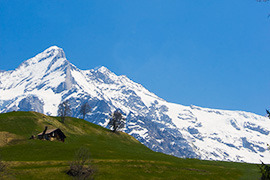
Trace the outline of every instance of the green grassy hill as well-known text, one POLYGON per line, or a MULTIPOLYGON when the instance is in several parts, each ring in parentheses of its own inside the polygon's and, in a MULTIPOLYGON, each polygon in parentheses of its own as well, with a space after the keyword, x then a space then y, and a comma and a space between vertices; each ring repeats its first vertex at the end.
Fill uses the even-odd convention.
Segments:
POLYGON ((8 165, 7 171, 3 176, 2 172, 2 178, 7 179, 73 179, 66 174, 69 168, 69 162, 73 160, 74 154, 79 148, 83 147, 87 148, 91 152, 92 162, 97 170, 95 174, 95 179, 157 179, 241 179, 259 179, 260 175, 257 166, 252 164, 210 161, 205 161, 193 159, 182 159, 160 153, 154 152, 143 145, 134 138, 124 133, 114 133, 104 128, 80 119, 72 118, 68 118, 63 125, 58 117, 51 117, 35 112, 12 112, 10 113, 0 114, 0 153, 1 157, 8 165), (32 140, 28 139, 31 135, 35 135, 43 131, 45 126, 52 128, 59 128, 64 132, 67 137, 64 143, 59 141, 32 140))

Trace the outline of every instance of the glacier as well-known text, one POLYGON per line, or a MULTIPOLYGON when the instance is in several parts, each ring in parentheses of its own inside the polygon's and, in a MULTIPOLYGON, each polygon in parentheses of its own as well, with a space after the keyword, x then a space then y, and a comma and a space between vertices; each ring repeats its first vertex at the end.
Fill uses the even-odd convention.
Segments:
POLYGON ((149 91, 140 84, 134 82, 124 75, 119 76, 112 72, 104 66, 98 68, 87 70, 81 70, 68 61, 63 50, 56 46, 52 46, 34 57, 23 62, 19 67, 14 70, 6 71, 0 71, 0 112, 3 113, 13 111, 35 111, 49 115, 56 116, 59 103, 66 100, 70 101, 72 112, 74 117, 83 118, 79 113, 79 108, 84 102, 88 102, 92 108, 92 112, 87 114, 85 118, 86 120, 107 128, 108 120, 111 112, 117 109, 121 110, 127 119, 124 131, 134 137, 152 150, 172 155, 183 158, 196 158, 206 160, 231 161, 237 162, 260 163, 261 160, 265 163, 270 163, 270 151, 266 148, 270 140, 269 134, 270 130, 270 120, 266 117, 243 111, 233 111, 204 108, 192 105, 186 106, 168 102, 149 91))

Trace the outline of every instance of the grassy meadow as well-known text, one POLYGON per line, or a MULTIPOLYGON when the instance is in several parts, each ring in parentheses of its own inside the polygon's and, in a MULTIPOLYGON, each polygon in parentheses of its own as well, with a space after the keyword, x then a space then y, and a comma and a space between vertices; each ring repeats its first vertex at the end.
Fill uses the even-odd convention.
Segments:
POLYGON ((81 119, 73 118, 68 118, 64 124, 60 122, 60 118, 47 116, 36 112, 12 112, 0 114, 0 155, 2 160, 7 164, 7 168, 5 172, 0 174, 0 179, 23 179, 27 180, 32 179, 73 179, 65 173, 69 170, 69 163, 74 159, 74 155, 77 150, 82 147, 87 148, 91 154, 92 163, 96 170, 95 179, 161 179, 226 179, 259 179, 260 175, 258 167, 254 164, 210 161, 206 161, 194 159, 183 159, 168 155, 152 151, 143 145, 134 138, 125 133, 113 133, 109 130, 81 119), (44 130, 45 125, 49 128, 59 128, 64 132, 67 137, 64 143, 59 141, 44 141, 46 140, 29 139, 31 135, 36 135, 44 130))

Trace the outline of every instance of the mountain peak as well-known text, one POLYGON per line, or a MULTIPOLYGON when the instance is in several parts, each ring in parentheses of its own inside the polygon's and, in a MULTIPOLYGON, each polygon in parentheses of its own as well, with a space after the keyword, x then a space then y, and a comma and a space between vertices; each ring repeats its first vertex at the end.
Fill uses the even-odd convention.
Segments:
POLYGON ((57 46, 52 46, 46 49, 46 50, 39 54, 37 56, 41 54, 55 55, 59 58, 66 58, 65 54, 62 48, 61 48, 57 46))
POLYGON ((67 61, 66 58, 65 54, 62 48, 61 48, 57 46, 51 46, 42 52, 38 54, 32 58, 25 61, 21 64, 18 68, 26 67, 32 65, 39 64, 37 63, 45 62, 45 61, 51 65, 53 64, 60 59, 67 61))
POLYGON ((96 70, 102 73, 111 73, 111 71, 107 68, 104 66, 102 66, 100 67, 96 70))
POLYGON ((45 50, 45 51, 54 49, 58 50, 56 49, 61 49, 61 50, 63 49, 55 45, 54 45, 50 47, 45 50))

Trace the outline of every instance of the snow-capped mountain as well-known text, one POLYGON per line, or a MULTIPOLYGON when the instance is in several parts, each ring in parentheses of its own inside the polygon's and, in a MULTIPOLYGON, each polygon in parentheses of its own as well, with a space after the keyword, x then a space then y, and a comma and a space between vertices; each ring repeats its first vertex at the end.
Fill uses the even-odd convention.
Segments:
POLYGON ((22 63, 17 69, 10 71, 0 71, 0 112, 19 111, 36 111, 50 115, 57 115, 58 104, 65 100, 70 101, 74 117, 82 117, 79 113, 79 109, 82 103, 88 102, 92 108, 92 112, 86 115, 87 120, 105 127, 107 126, 109 114, 116 109, 120 109, 127 117, 127 122, 125 131, 153 150, 181 157, 243 162, 249 162, 256 163, 262 161, 266 163, 270 163, 270 152, 267 148, 267 143, 270 143, 270 121, 268 118, 248 112, 209 109, 195 106, 185 106, 168 102, 160 98, 146 89, 141 85, 132 81, 125 76, 117 76, 105 67, 101 67, 97 69, 85 70, 81 70, 67 60, 63 50, 57 46, 52 46, 34 57, 22 63))

